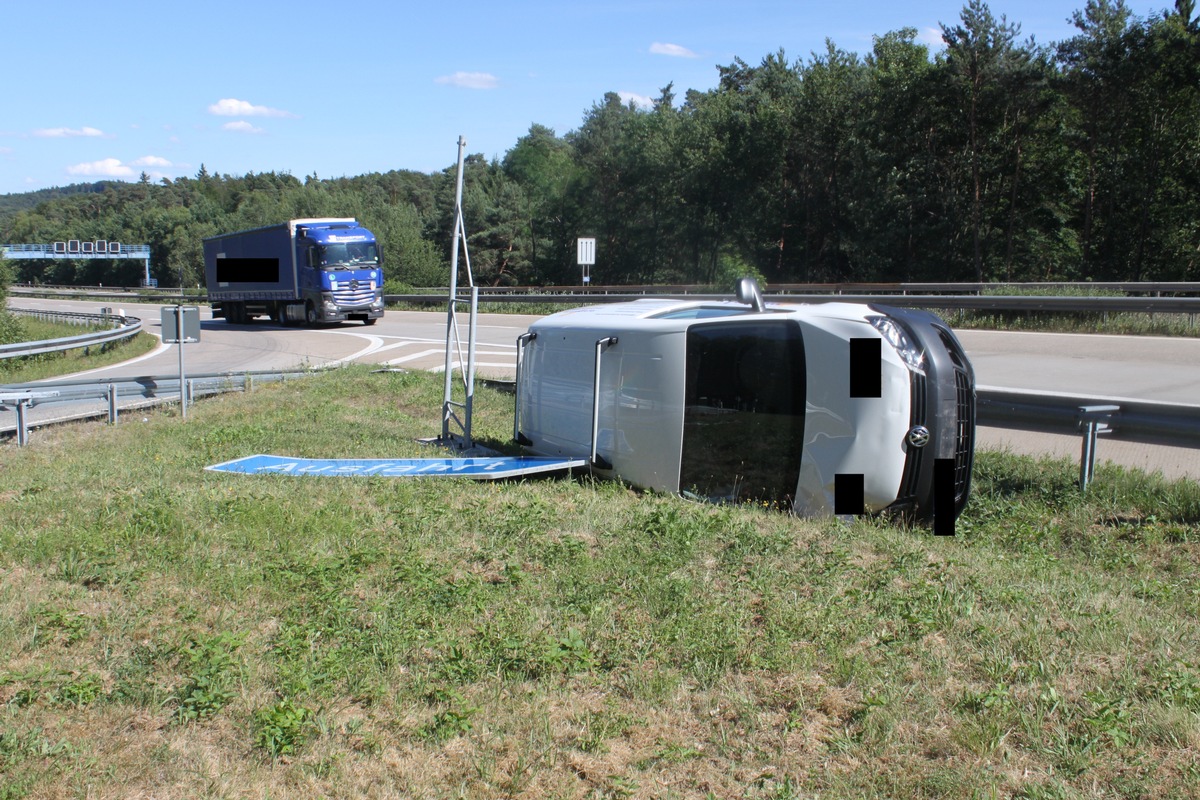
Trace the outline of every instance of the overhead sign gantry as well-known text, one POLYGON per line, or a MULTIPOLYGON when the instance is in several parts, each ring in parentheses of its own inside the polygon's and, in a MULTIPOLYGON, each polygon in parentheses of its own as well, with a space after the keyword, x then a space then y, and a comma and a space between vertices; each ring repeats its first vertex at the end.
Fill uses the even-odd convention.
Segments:
POLYGON ((8 244, 0 245, 0 257, 11 259, 40 259, 63 260, 90 259, 135 259, 144 261, 144 272, 143 287, 157 288, 157 280, 150 277, 150 245, 130 245, 102 239, 93 241, 73 240, 75 239, 44 244, 8 244))

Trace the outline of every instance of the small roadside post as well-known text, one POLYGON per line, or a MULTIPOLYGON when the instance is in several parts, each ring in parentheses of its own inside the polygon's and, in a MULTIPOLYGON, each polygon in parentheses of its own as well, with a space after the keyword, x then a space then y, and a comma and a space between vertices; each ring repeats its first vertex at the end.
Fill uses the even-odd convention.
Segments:
POLYGON ((199 307, 176 305, 160 307, 160 316, 162 327, 162 342, 169 344, 174 343, 179 345, 179 382, 182 419, 186 422, 187 414, 187 389, 185 380, 183 347, 184 343, 195 343, 200 341, 199 307))
POLYGON ((577 238, 577 262, 581 269, 581 283, 585 286, 590 285, 590 268, 595 264, 596 238, 577 238))
POLYGON ((1090 405, 1078 407, 1076 419, 1078 428, 1083 432, 1081 451, 1079 484, 1082 492, 1086 492, 1093 479, 1096 450, 1097 435, 1112 432, 1115 418, 1121 410, 1120 405, 1090 405))

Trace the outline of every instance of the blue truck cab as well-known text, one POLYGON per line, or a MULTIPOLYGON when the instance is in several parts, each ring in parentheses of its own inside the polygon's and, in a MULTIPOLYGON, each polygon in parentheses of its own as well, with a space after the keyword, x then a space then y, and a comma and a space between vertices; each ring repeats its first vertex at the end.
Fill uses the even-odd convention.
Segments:
POLYGON ((284 223, 214 236, 203 239, 206 285, 214 317, 223 317, 232 324, 247 324, 259 316, 268 316, 284 326, 296 323, 318 324, 355 320, 371 325, 384 314, 381 253, 374 234, 352 218, 292 219, 284 223))

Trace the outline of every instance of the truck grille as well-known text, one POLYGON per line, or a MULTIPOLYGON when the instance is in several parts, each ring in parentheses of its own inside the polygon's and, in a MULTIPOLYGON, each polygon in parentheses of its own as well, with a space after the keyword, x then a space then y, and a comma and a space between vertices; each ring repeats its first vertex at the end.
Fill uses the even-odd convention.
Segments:
POLYGON ((343 308, 350 307, 369 306, 374 299, 375 291, 367 281, 350 280, 345 286, 340 286, 332 292, 334 300, 338 306, 343 308))

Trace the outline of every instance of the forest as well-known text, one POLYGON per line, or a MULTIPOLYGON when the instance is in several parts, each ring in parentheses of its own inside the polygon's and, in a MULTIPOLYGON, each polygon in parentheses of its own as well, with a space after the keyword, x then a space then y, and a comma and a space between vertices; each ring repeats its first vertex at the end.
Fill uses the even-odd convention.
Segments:
MULTIPOLYGON (((870 53, 859 55, 827 42, 825 51, 792 61, 781 48, 753 65, 739 58, 718 68, 718 86, 678 97, 668 84, 650 108, 623 103, 615 92, 592 104, 578 128, 562 135, 536 122, 501 158, 467 157, 463 213, 475 281, 483 285, 576 285, 581 278, 574 256, 577 236, 597 238, 593 284, 688 283, 730 285, 736 276, 755 275, 766 283, 856 281, 1200 280, 1200 25, 1193 0, 1175 0, 1174 7, 1141 19, 1120 0, 1090 0, 1073 17, 1075 35, 1049 46, 1021 37, 1020 24, 996 17, 982 0, 969 0, 956 24, 942 26, 943 48, 930 48, 909 28, 875 37, 870 53)), ((355 216, 378 235, 391 287, 446 285, 452 237, 455 167, 433 174, 401 170, 332 179, 266 172, 231 177, 202 165, 195 177, 71 187, 23 208, 20 194, 0 197, 0 243, 103 239, 152 246, 152 274, 163 287, 202 284, 201 239, 206 236, 300 217, 355 216)), ((140 261, 0 261, 9 281, 136 286, 142 278, 140 261)))

